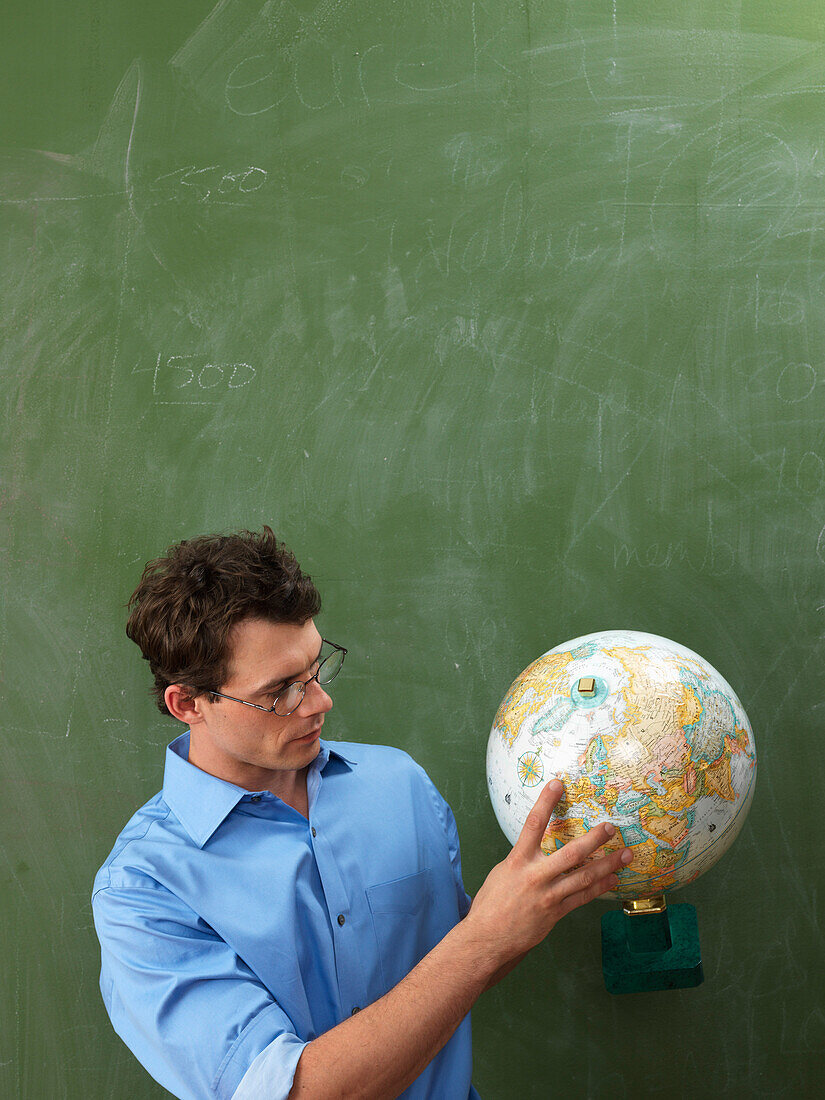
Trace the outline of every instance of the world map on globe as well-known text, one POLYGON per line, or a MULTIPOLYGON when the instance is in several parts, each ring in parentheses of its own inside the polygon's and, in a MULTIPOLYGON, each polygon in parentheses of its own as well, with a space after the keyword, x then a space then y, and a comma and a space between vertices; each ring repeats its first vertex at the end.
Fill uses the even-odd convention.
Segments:
POLYGON ((713 865, 730 846, 744 823, 755 788, 756 752, 752 730, 739 698, 724 678, 697 653, 669 639, 637 631, 615 630, 585 635, 556 647, 535 660, 511 685, 496 714, 487 747, 487 781, 494 812, 507 838, 514 844, 543 786, 558 777, 565 788, 542 840, 542 850, 548 854, 601 822, 612 822, 617 831, 604 850, 631 847, 635 857, 609 896, 626 900, 656 897, 686 885, 713 865))

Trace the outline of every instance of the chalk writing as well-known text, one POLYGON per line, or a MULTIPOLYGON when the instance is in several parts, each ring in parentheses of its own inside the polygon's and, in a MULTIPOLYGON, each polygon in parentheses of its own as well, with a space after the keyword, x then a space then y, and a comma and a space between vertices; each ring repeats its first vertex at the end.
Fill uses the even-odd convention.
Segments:
POLYGON ((795 487, 801 492, 811 495, 818 494, 825 486, 825 463, 820 455, 813 451, 807 451, 798 462, 795 477, 795 487))
POLYGON ((815 370, 809 363, 788 363, 783 368, 778 379, 776 389, 777 395, 782 402, 789 404, 804 401, 813 391, 817 382, 817 375, 815 370))
MULTIPOLYGON (((709 522, 704 546, 700 552, 701 557, 681 540, 664 542, 654 541, 638 546, 625 542, 614 544, 613 557, 614 569, 631 567, 664 570, 682 565, 694 572, 717 576, 725 575, 731 572, 736 562, 736 556, 732 544, 716 537, 709 514, 709 522)), ((819 539, 825 546, 825 528, 819 539)))
POLYGON ((200 202, 224 202, 259 191, 267 182, 268 174, 265 169, 251 165, 228 171, 222 165, 209 165, 201 168, 190 164, 156 177, 151 186, 151 191, 166 193, 170 199, 190 198, 200 202))
POLYGON ((507 163, 507 159, 503 146, 499 141, 488 137, 479 137, 466 133, 461 133, 451 138, 445 145, 444 153, 451 166, 450 176, 452 182, 468 186, 476 183, 487 184, 491 178, 503 170, 507 163))
POLYGON ((257 375, 256 369, 246 362, 226 363, 216 363, 204 355, 175 355, 165 356, 160 352, 153 370, 152 392, 159 404, 213 404, 222 394, 248 386, 257 375))

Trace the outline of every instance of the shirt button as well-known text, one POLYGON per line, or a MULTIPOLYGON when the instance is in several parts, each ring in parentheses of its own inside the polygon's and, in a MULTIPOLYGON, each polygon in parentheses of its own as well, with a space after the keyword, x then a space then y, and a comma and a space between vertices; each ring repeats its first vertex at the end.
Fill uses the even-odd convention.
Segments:
POLYGON ((262 796, 258 794, 251 796, 251 801, 256 803, 261 801, 262 796))
POLYGON ((354 1015, 353 1016, 360 1011, 360 1007, 359 1006, 355 1006, 352 1010, 351 1015, 354 1015))
POLYGON ((316 837, 316 830, 313 826, 311 829, 312 835, 314 837, 316 837))
POLYGON ((339 914, 337 918, 338 924, 342 927, 345 923, 345 917, 343 914, 339 914))

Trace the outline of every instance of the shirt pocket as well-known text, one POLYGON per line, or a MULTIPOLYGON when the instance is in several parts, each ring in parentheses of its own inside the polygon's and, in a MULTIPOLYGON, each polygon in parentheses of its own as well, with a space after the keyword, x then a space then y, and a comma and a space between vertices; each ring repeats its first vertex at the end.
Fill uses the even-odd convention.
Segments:
POLYGON ((433 890, 432 871, 427 867, 417 873, 365 888, 376 939, 381 970, 386 992, 404 978, 415 965, 433 948, 440 938, 430 926, 433 906, 433 890))

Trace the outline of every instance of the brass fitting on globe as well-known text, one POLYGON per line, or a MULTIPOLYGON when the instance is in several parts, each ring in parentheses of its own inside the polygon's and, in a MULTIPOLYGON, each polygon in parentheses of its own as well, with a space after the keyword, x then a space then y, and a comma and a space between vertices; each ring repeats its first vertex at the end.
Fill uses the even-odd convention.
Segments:
POLYGON ((629 916, 639 914, 653 914, 662 913, 667 909, 667 905, 664 895, 645 899, 627 900, 623 902, 623 911, 629 916))

